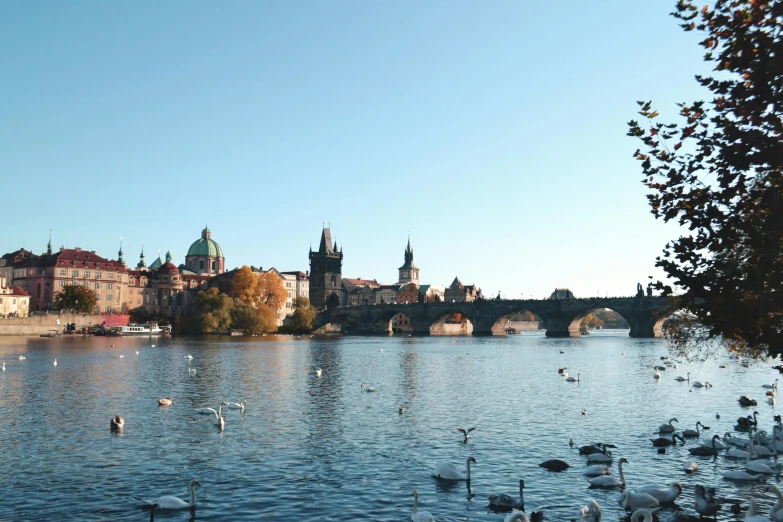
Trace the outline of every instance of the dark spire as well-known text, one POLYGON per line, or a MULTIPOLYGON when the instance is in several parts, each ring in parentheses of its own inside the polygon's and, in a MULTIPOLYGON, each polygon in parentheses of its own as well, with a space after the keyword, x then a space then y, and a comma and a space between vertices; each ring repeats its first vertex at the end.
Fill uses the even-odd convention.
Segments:
POLYGON ((413 253, 410 242, 410 237, 409 235, 407 245, 404 254, 404 265, 399 269, 414 269, 418 268, 413 264, 413 253))
POLYGON ((137 268, 145 268, 146 264, 144 260, 144 244, 142 240, 142 244, 139 263, 137 264, 137 268))
POLYGON ((47 249, 46 253, 47 255, 51 255, 52 253, 52 231, 50 228, 49 240, 47 245, 47 249))
POLYGON ((322 235, 319 247, 319 253, 333 253, 333 248, 330 229, 324 226, 322 233, 322 235))
POLYGON ((118 262, 124 266, 125 266, 125 262, 123 258, 122 241, 122 236, 120 239, 120 248, 118 254, 118 262))
POLYGON ((166 263, 168 263, 172 262, 172 255, 170 251, 171 250, 167 250, 166 257, 166 263))

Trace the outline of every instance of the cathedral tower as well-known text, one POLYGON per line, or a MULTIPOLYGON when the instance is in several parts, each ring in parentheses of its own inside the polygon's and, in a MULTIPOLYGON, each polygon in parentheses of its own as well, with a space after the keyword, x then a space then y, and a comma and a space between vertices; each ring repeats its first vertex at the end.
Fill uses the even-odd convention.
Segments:
POLYGON ((332 308, 340 306, 342 285, 341 276, 343 253, 336 244, 332 245, 331 229, 324 227, 318 251, 314 253, 311 248, 309 253, 310 269, 310 278, 309 293, 311 304, 315 309, 332 308))

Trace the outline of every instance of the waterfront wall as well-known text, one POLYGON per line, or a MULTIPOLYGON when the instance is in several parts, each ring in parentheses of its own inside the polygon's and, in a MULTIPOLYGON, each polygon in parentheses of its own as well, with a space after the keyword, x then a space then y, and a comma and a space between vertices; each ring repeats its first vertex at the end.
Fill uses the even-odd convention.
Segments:
POLYGON ((66 314, 35 315, 30 317, 8 318, 0 318, 0 336, 15 335, 38 335, 50 333, 56 331, 62 333, 67 323, 75 323, 77 330, 98 325, 104 322, 113 325, 128 323, 128 315, 115 315, 111 316, 79 314, 66 314))

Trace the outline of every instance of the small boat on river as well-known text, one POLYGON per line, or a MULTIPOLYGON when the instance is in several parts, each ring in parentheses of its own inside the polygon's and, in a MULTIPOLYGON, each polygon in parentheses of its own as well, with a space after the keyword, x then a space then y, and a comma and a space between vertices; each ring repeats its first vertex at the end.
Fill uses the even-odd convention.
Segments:
POLYGON ((123 336, 145 336, 170 335, 171 331, 171 325, 166 325, 160 326, 156 323, 137 324, 133 323, 126 326, 117 326, 110 329, 108 335, 123 336))

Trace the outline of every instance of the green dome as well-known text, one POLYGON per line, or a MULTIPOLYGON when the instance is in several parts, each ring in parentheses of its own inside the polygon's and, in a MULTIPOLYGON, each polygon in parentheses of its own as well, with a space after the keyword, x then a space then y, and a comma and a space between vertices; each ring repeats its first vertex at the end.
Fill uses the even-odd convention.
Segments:
POLYGON ((195 256, 211 257, 220 258, 224 257, 222 250, 218 243, 211 239, 211 231, 206 227, 202 232, 202 237, 191 245, 187 253, 186 257, 195 256))

